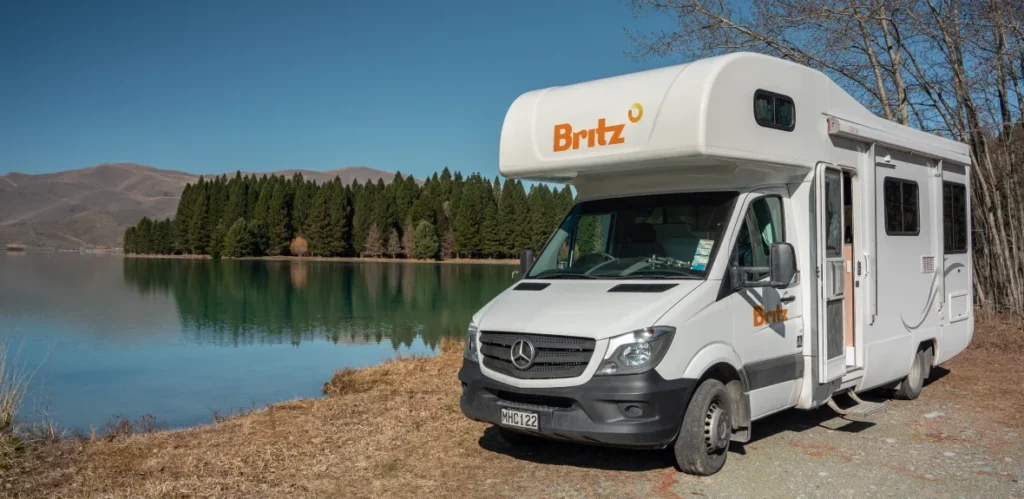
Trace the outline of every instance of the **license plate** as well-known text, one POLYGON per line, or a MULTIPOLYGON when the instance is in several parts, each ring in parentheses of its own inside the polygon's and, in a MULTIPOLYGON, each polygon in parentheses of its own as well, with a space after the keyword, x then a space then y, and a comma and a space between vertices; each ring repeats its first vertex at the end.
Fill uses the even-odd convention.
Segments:
POLYGON ((501 425, 510 426, 535 430, 539 430, 538 419, 538 415, 530 412, 512 410, 503 408, 501 411, 501 425))

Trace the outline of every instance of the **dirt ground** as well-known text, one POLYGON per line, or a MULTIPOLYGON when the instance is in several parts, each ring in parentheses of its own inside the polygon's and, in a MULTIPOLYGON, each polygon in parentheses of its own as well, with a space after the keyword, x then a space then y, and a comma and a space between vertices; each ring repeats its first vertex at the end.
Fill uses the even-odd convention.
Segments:
POLYGON ((755 424, 753 442, 732 446, 725 469, 715 476, 700 479, 677 472, 668 451, 626 451, 560 443, 542 443, 526 448, 508 446, 492 427, 467 420, 459 411, 457 373, 462 353, 454 347, 436 358, 403 359, 360 371, 341 371, 326 387, 328 398, 288 402, 219 423, 187 430, 70 442, 28 451, 13 468, 0 472, 0 495, 14 497, 776 497, 1024 497, 1024 362, 1024 325, 1006 320, 980 323, 972 347, 934 372, 920 399, 910 402, 886 400, 881 393, 864 397, 886 401, 888 410, 860 421, 841 418, 827 408, 814 411, 787 411, 755 424))

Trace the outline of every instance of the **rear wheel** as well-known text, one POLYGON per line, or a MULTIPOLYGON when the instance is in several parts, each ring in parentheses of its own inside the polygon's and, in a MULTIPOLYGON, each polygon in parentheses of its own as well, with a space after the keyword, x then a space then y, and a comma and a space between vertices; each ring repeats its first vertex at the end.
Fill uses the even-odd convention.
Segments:
POLYGON ((930 369, 932 361, 932 348, 929 346, 918 351, 915 356, 909 374, 900 383, 894 392, 894 396, 899 399, 906 400, 914 400, 919 396, 925 382, 930 375, 930 369))
POLYGON ((707 379, 699 386, 692 397, 683 419, 681 428, 673 449, 679 470, 692 475, 707 476, 718 472, 725 464, 732 433, 731 406, 724 386, 719 380, 707 379))

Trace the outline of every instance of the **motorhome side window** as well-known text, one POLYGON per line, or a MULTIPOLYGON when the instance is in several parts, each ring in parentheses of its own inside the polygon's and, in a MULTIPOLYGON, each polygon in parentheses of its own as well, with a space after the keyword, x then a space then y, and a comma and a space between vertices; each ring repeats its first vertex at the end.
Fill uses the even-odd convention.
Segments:
MULTIPOLYGON (((784 241, 782 204, 780 198, 776 196, 765 196, 757 199, 750 204, 747 212, 741 222, 732 258, 733 264, 742 267, 768 267, 770 263, 770 248, 773 243, 784 241)), ((759 274, 750 274, 751 278, 758 280, 768 277, 768 272, 759 274)))
POLYGON ((943 181, 943 217, 944 253, 966 253, 968 232, 967 227, 967 212, 966 187, 962 184, 943 181))
POLYGON ((795 127, 795 106, 793 100, 787 96, 763 90, 757 90, 754 95, 754 113, 755 121, 762 126, 791 132, 795 127))
POLYGON ((915 236, 919 234, 919 208, 918 183, 908 180, 888 177, 884 179, 883 189, 886 233, 891 236, 915 236))
POLYGON ((720 245, 737 192, 693 192, 584 201, 575 206, 537 258, 527 278, 591 279, 652 278, 703 279, 720 245))

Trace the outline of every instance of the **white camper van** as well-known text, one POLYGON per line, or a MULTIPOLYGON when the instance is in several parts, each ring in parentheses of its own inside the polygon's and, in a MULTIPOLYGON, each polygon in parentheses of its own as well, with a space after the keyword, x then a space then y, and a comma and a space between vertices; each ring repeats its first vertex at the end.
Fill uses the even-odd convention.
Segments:
POLYGON ((525 252, 522 278, 479 311, 469 324, 462 383, 461 409, 468 418, 496 424, 507 441, 525 443, 531 436, 631 448, 672 448, 681 471, 710 475, 724 466, 730 441, 748 442, 757 419, 791 408, 810 409, 826 404, 845 414, 875 412, 882 404, 861 401, 855 393, 879 387, 890 387, 899 398, 916 399, 932 367, 949 359, 966 348, 973 334, 969 151, 966 145, 890 122, 872 114, 819 71, 772 57, 741 52, 628 75, 525 93, 510 106, 500 136, 500 171, 505 177, 572 184, 580 199, 535 258, 525 252))

